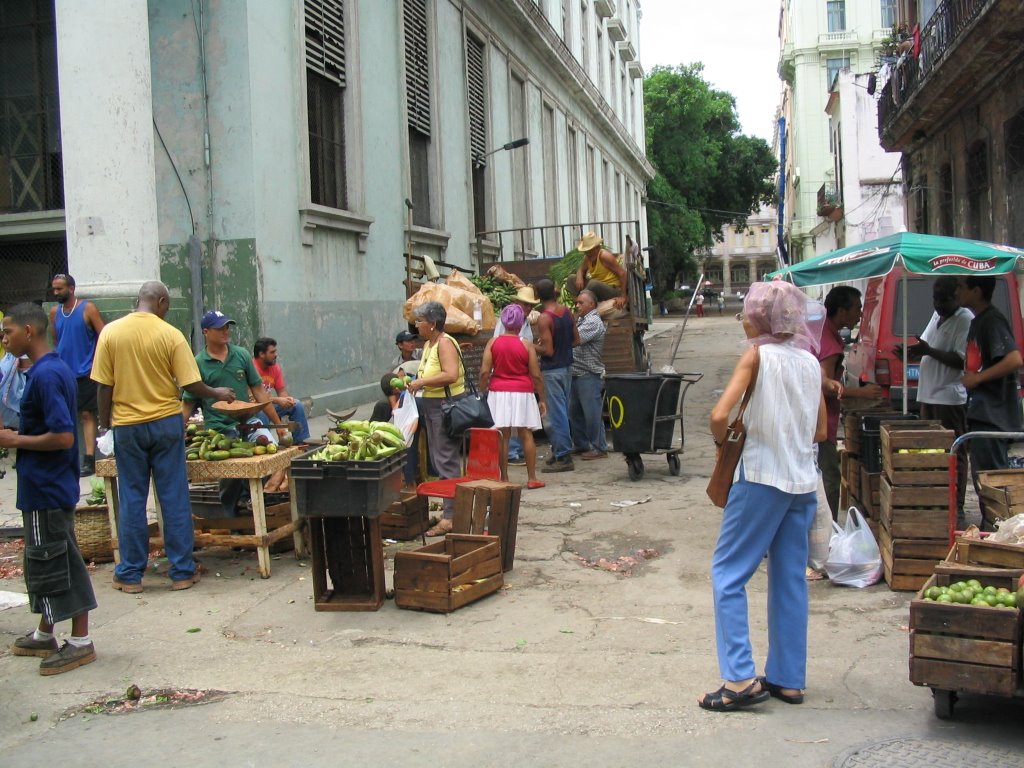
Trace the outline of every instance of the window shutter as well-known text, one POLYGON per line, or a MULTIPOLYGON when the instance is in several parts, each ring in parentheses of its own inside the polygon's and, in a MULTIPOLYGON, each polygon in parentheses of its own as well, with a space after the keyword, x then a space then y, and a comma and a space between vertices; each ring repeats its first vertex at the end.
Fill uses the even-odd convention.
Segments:
POLYGON ((344 14, 343 0, 304 0, 305 23, 306 62, 308 68, 321 74, 341 86, 346 85, 345 60, 344 14))
POLYGON ((484 61, 484 44, 467 33, 465 42, 466 48, 467 81, 471 158, 474 167, 484 167, 486 163, 486 111, 484 61))
POLYGON ((426 0, 404 0, 403 9, 403 16, 405 39, 405 60, 408 122, 410 127, 430 138, 431 131, 429 67, 426 0))

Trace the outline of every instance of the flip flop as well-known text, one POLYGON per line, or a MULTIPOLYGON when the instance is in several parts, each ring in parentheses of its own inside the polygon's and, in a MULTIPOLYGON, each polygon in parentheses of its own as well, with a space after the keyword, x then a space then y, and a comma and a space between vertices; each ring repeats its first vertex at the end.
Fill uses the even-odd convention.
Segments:
POLYGON ((821 572, 812 568, 808 567, 805 571, 805 579, 808 581, 816 581, 824 579, 824 574, 821 572))
POLYGON ((545 482, 537 480, 528 481, 527 486, 528 489, 537 489, 545 487, 545 482))
POLYGON ((731 711, 765 701, 770 697, 769 691, 763 688, 756 691, 751 690, 760 684, 760 679, 756 678, 746 688, 738 692, 730 690, 724 684, 716 691, 705 694, 698 703, 701 708, 713 711, 731 711))
POLYGON ((426 537, 440 537, 452 532, 452 524, 450 520, 445 519, 441 519, 437 524, 425 532, 426 537))

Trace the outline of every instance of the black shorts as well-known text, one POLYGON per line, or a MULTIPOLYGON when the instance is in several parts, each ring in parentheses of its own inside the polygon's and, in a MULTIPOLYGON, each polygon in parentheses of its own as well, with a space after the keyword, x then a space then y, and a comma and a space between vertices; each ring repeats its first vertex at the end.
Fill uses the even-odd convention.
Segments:
POLYGON ((77 378, 77 413, 89 412, 95 415, 98 413, 97 394, 97 383, 87 376, 77 378))

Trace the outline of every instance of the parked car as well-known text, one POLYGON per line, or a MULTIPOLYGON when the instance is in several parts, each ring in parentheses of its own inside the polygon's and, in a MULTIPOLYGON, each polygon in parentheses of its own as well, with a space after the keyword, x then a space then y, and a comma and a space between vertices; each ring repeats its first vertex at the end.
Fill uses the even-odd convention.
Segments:
MULTIPOLYGON (((902 303, 904 270, 896 269, 885 276, 869 279, 863 298, 864 310, 856 338, 847 348, 845 364, 849 376, 861 383, 874 382, 886 389, 891 405, 898 410, 902 408, 904 378, 902 358, 896 355, 895 348, 903 342, 902 303)), ((915 343, 933 314, 932 289, 934 277, 910 274, 907 278, 908 296, 908 344, 915 343)), ((1014 274, 998 277, 992 303, 1010 320, 1019 349, 1024 353, 1024 326, 1017 280, 1014 274)), ((909 363, 908 403, 911 410, 917 410, 917 383, 919 364, 909 363)))

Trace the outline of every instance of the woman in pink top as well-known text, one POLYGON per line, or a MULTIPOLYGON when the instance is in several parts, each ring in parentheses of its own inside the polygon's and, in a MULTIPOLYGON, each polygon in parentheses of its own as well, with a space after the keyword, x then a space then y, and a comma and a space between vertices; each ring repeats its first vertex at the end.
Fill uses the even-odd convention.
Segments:
POLYGON ((543 488, 544 483, 536 479, 536 449, 532 432, 541 428, 541 417, 546 411, 543 381, 535 347, 523 341, 518 335, 525 320, 524 309, 517 304, 511 304, 502 309, 500 317, 506 332, 488 341, 484 350, 480 371, 480 391, 485 394, 495 425, 502 432, 501 471, 502 478, 507 480, 508 445, 512 429, 516 428, 523 446, 528 476, 527 488, 543 488))

